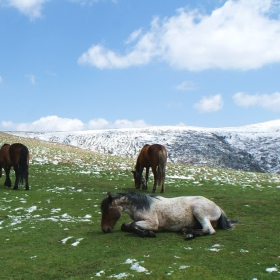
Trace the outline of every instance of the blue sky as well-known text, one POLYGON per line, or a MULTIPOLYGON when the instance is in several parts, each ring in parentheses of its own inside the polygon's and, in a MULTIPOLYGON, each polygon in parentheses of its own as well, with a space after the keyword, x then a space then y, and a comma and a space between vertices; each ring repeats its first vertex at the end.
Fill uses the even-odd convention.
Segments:
POLYGON ((1 100, 0 121, 0 129, 5 131, 14 130, 44 131, 61 130, 76 130, 175 125, 210 127, 238 126, 280 119, 280 0, 199 0, 195 1, 167 0, 55 0, 0 0, 0 96, 1 100))

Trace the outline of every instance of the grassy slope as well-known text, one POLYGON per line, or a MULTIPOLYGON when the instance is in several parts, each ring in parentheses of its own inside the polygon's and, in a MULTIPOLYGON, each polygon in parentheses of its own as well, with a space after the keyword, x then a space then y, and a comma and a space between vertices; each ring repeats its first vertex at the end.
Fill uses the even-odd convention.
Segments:
MULTIPOLYGON (((181 166, 168 164, 165 197, 171 197, 185 195, 203 195, 215 201, 230 217, 243 222, 232 231, 218 230, 216 235, 203 237, 186 242, 180 233, 158 233, 156 239, 142 239, 132 234, 120 232, 121 222, 129 221, 129 217, 124 213, 113 234, 103 234, 100 229, 100 203, 108 191, 114 193, 134 188, 130 171, 134 164, 134 160, 101 155, 68 146, 46 143, 32 139, 17 138, 0 132, 0 143, 22 142, 28 146, 31 154, 30 175, 31 191, 25 191, 21 186, 17 192, 3 186, 4 178, 0 179, 0 241, 1 253, 0 257, 1 279, 71 279, 128 278, 141 279, 145 278, 156 279, 278 279, 280 271, 269 273, 266 268, 280 267, 279 236, 279 204, 280 176, 217 169, 181 166), (137 266, 138 261, 138 266, 146 268, 146 272, 138 272, 132 268, 137 266), (129 259, 133 259, 132 264, 124 263, 129 259)), ((12 182, 15 177, 12 171, 12 182)))

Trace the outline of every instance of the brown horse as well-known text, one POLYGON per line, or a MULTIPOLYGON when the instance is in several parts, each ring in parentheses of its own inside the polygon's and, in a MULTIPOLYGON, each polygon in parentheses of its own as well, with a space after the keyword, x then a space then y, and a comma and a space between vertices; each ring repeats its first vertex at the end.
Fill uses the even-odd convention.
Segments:
POLYGON ((152 192, 155 192, 157 186, 161 187, 161 193, 165 192, 164 191, 164 187, 165 173, 167 158, 167 152, 165 147, 161 145, 157 144, 150 145, 146 144, 142 149, 139 154, 137 160, 134 171, 132 171, 134 179, 135 184, 135 188, 138 189, 142 186, 143 191, 148 189, 148 183, 149 169, 151 166, 154 176, 154 183, 152 192), (142 175, 142 174, 144 168, 146 168, 146 181, 142 175))
POLYGON ((1 147, 0 152, 0 179, 2 176, 2 167, 5 170, 6 178, 4 185, 10 187, 11 187, 10 170, 12 166, 14 169, 16 178, 15 183, 13 188, 14 190, 18 189, 18 185, 23 183, 25 180, 25 189, 29 191, 28 178, 28 172, 29 156, 29 152, 28 148, 24 145, 20 143, 15 143, 11 145, 9 144, 5 144, 1 147))

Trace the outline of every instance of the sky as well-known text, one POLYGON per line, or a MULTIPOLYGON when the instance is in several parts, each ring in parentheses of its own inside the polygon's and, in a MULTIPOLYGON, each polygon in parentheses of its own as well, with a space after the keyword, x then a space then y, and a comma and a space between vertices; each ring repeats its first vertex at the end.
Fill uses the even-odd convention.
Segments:
POLYGON ((252 124, 280 119, 280 0, 95 0, 0 0, 0 131, 65 131, 122 128, 140 128, 150 126, 175 126, 228 127, 252 124))

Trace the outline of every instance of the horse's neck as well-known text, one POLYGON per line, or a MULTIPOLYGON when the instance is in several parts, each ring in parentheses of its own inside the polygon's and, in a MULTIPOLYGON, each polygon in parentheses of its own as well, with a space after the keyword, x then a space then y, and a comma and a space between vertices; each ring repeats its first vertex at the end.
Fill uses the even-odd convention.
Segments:
POLYGON ((135 169, 138 173, 140 170, 140 162, 138 158, 135 166, 135 169))

